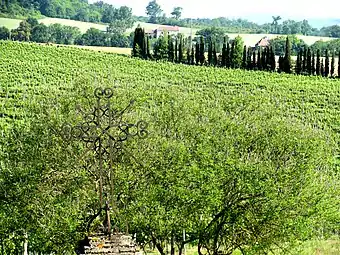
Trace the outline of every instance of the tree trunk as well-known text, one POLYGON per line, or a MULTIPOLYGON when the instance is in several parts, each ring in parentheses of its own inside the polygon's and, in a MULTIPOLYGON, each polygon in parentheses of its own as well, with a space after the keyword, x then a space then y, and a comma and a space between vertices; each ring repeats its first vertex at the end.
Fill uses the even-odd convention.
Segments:
POLYGON ((161 244, 157 242, 156 238, 152 235, 152 239, 153 243, 156 247, 160 254, 161 255, 166 255, 163 248, 161 244))
POLYGON ((171 246, 170 250, 170 254, 172 255, 175 255, 174 238, 174 234, 172 231, 171 236, 170 248, 171 246))

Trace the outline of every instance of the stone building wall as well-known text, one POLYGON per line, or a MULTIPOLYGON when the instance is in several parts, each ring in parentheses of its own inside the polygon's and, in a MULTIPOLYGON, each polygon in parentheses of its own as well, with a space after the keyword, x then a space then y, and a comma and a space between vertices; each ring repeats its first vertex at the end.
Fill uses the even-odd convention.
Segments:
POLYGON ((110 237, 100 234, 89 237, 90 243, 90 247, 86 248, 84 253, 87 255, 97 255, 101 254, 110 255, 137 255, 137 246, 132 237, 124 234, 112 234, 110 237))

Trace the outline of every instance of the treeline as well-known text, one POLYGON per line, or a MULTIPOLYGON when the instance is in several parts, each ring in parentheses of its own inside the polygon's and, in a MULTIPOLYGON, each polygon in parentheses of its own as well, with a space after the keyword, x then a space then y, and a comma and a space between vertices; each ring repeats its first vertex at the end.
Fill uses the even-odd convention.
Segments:
MULTIPOLYGON (((239 35, 233 41, 225 37, 221 53, 218 53, 216 41, 211 38, 205 38, 201 36, 192 40, 181 35, 175 36, 168 35, 162 36, 152 45, 149 38, 141 27, 136 27, 133 44, 132 56, 148 60, 165 61, 190 65, 211 66, 225 68, 239 68, 247 70, 257 70, 274 72, 295 73, 301 75, 319 75, 325 77, 335 77, 335 52, 333 51, 330 58, 328 50, 325 51, 325 58, 322 58, 322 53, 319 49, 316 55, 312 49, 306 47, 302 50, 300 50, 296 61, 292 61, 291 55, 292 53, 292 46, 288 35, 285 41, 285 52, 276 59, 274 46, 254 48, 245 46, 242 39, 239 35)), ((340 65, 337 65, 338 71, 336 72, 340 78, 340 65)))
POLYGON ((118 47, 131 47, 132 39, 122 33, 123 29, 120 30, 115 27, 108 26, 107 31, 101 31, 91 27, 86 33, 82 34, 78 27, 65 26, 58 24, 54 24, 47 26, 42 23, 40 23, 34 18, 28 18, 20 23, 19 27, 10 31, 10 30, 5 27, 0 27, 0 40, 8 40, 32 42, 43 43, 52 43, 69 45, 73 44, 80 45, 95 46, 118 47))
POLYGON ((96 22, 111 23, 117 20, 126 22, 127 26, 131 27, 134 21, 131 8, 123 6, 116 8, 109 4, 100 1, 90 4, 85 0, 9 0, 2 0, 0 3, 0 14, 2 14, 11 17, 27 17, 28 15, 35 16, 44 15, 48 17, 70 19, 88 22, 96 22))

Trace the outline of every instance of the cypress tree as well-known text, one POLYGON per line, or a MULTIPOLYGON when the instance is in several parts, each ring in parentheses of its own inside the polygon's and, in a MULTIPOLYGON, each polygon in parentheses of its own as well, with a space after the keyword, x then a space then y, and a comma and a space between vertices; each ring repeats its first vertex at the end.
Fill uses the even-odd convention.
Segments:
POLYGON ((178 49, 179 53, 178 58, 178 62, 181 63, 183 62, 183 52, 184 48, 182 36, 180 36, 179 41, 179 51, 178 49))
POLYGON ((281 56, 279 58, 279 71, 280 73, 285 71, 285 57, 281 56))
POLYGON ((235 40, 233 40, 230 52, 230 65, 233 69, 234 67, 234 57, 235 53, 234 55, 235 47, 235 40))
POLYGON ((331 65, 331 69, 330 73, 331 77, 334 77, 335 69, 335 57, 334 50, 332 54, 331 65))
POLYGON ((285 51, 285 55, 283 63, 283 71, 287 73, 291 73, 291 44, 288 36, 287 35, 286 44, 285 51))
POLYGON ((139 25, 135 30, 134 36, 133 47, 132 53, 133 57, 145 58, 146 53, 145 55, 146 49, 145 51, 146 46, 145 39, 145 34, 144 29, 142 29, 139 25))
POLYGON ((321 69, 320 67, 321 76, 324 77, 325 75, 324 61, 322 58, 321 63, 321 69))
POLYGON ((261 59, 261 66, 262 70, 266 70, 266 48, 264 48, 263 52, 262 50, 261 59))
POLYGON ((175 48, 174 53, 175 57, 174 57, 176 64, 178 61, 178 37, 176 37, 175 44, 175 48))
POLYGON ((227 56, 226 57, 227 50, 226 41, 226 37, 224 37, 224 41, 222 49, 222 57, 221 66, 224 67, 226 66, 226 62, 227 56))
POLYGON ((197 41, 195 45, 195 57, 196 65, 199 65, 200 61, 200 45, 198 41, 197 41))
POLYGON ((200 48, 199 46, 200 51, 200 55, 199 53, 200 59, 200 63, 202 66, 205 62, 205 48, 204 39, 201 35, 200 44, 200 48))
POLYGON ((245 69, 247 68, 247 49, 246 45, 244 45, 243 54, 242 64, 242 68, 245 69))
POLYGON ((339 54, 338 57, 338 78, 340 78, 340 49, 338 49, 339 54))
POLYGON ((310 48, 308 48, 307 55, 307 72, 310 76, 312 72, 312 59, 311 52, 310 48))
POLYGON ((302 64, 302 74, 305 74, 307 71, 307 52, 305 47, 303 51, 302 64))
POLYGON ((187 55, 186 53, 187 60, 187 64, 190 65, 191 63, 191 56, 190 47, 188 47, 187 50, 187 55))
POLYGON ((261 48, 258 49, 257 60, 257 68, 258 70, 262 70, 261 54, 261 48))
POLYGON ((248 47, 247 56, 247 68, 248 70, 252 70, 252 58, 251 60, 252 56, 252 48, 250 47, 248 47))
POLYGON ((255 70, 256 68, 256 53, 254 49, 252 56, 253 54, 252 61, 252 69, 255 70))
POLYGON ((214 40, 213 49, 213 53, 212 51, 213 57, 213 65, 216 67, 218 63, 218 59, 216 49, 216 44, 214 40))
POLYGON ((320 55, 320 51, 318 48, 317 53, 316 68, 316 74, 318 77, 321 73, 321 62, 320 55))
POLYGON ((325 60, 325 68, 324 73, 325 71, 325 77, 328 77, 329 76, 330 68, 329 58, 328 49, 326 49, 325 60))
POLYGON ((149 36, 147 36, 147 57, 148 59, 152 59, 151 50, 151 43, 149 39, 149 36))
POLYGON ((212 65, 213 51, 213 47, 211 38, 210 37, 208 44, 208 64, 211 65, 212 65))
POLYGON ((276 68, 276 64, 275 53, 273 48, 271 45, 270 51, 271 55, 270 59, 271 59, 270 63, 271 71, 275 72, 276 68))
POLYGON ((297 58, 295 69, 296 74, 299 74, 297 75, 301 74, 301 63, 302 59, 301 57, 302 53, 301 49, 298 53, 297 58))
POLYGON ((226 67, 229 68, 231 67, 231 54, 230 50, 231 51, 229 42, 227 42, 226 58, 226 67))
POLYGON ((311 66, 312 70, 311 68, 311 74, 314 75, 315 75, 316 68, 315 65, 315 54, 313 51, 312 56, 312 68, 311 66))
POLYGON ((191 58, 190 64, 193 65, 195 64, 195 52, 193 44, 192 46, 191 53, 191 55, 190 60, 191 58))
POLYGON ((174 60, 174 49, 173 40, 171 36, 169 34, 168 39, 168 60, 171 62, 175 61, 174 60))

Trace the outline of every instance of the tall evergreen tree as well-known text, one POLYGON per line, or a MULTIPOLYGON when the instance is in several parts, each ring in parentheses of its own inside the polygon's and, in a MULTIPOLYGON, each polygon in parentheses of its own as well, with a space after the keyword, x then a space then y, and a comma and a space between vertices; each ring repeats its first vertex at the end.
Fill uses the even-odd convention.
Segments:
POLYGON ((252 56, 253 54, 252 59, 252 69, 255 70, 256 70, 256 53, 254 49, 252 56))
POLYGON ((226 37, 224 37, 224 41, 222 49, 222 57, 221 66, 224 67, 226 66, 226 62, 227 56, 226 57, 227 52, 226 39, 226 37))
POLYGON ((288 36, 287 35, 286 42, 285 53, 283 65, 283 71, 287 73, 291 73, 291 44, 288 36))
POLYGON ((301 64, 302 60, 302 52, 301 49, 298 53, 297 58, 295 69, 295 73, 299 75, 300 73, 301 75, 302 67, 301 69, 302 65, 302 62, 301 64))
POLYGON ((320 53, 320 49, 317 49, 317 53, 316 68, 316 74, 317 76, 321 75, 321 60, 320 53))
POLYGON ((201 36, 200 41, 200 48, 199 46, 200 52, 200 63, 202 66, 205 62, 205 45, 203 36, 201 36))
POLYGON ((251 60, 252 56, 252 48, 250 47, 248 47, 247 56, 247 68, 248 70, 252 70, 252 58, 251 60))
POLYGON ((285 57, 281 56, 279 58, 279 73, 286 71, 285 70, 285 57))
POLYGON ((307 62, 306 60, 307 64, 307 72, 310 76, 312 72, 312 57, 310 48, 308 48, 307 53, 307 62))
POLYGON ((230 53, 230 67, 233 68, 234 68, 234 58, 235 44, 235 40, 233 40, 232 43, 230 53))
POLYGON ((335 69, 335 55, 334 50, 332 54, 331 65, 330 76, 333 77, 334 77, 335 69))
POLYGON ((132 55, 133 57, 137 57, 141 58, 145 57, 145 34, 143 29, 139 26, 135 29, 134 36, 133 44, 132 55))
POLYGON ((176 64, 178 61, 178 37, 176 37, 175 44, 175 48, 174 52, 175 58, 174 57, 176 64))
POLYGON ((244 45, 243 52, 242 64, 242 68, 245 69, 247 68, 247 49, 246 45, 244 45))
POLYGON ((329 58, 328 49, 326 49, 325 58, 325 68, 324 73, 325 71, 325 77, 328 77, 329 76, 330 68, 330 63, 329 58))
POLYGON ((324 61, 322 58, 321 62, 321 66, 320 71, 322 77, 325 77, 325 70, 324 65, 324 61))
POLYGON ((213 64, 213 60, 212 62, 213 56, 213 46, 211 38, 209 38, 208 45, 208 64, 211 65, 213 64))
POLYGON ((213 57, 213 65, 216 67, 218 63, 217 51, 216 50, 216 44, 214 40, 213 47, 213 53, 212 51, 213 57))
POLYGON ((265 47, 263 51, 262 50, 261 60, 261 64, 262 70, 266 70, 266 57, 267 51, 266 53, 267 49, 265 47))
POLYGON ((193 65, 195 64, 195 50, 193 44, 192 46, 191 53, 191 55, 190 60, 191 58, 190 64, 193 65))
POLYGON ((262 55, 261 52, 261 48, 258 49, 257 60, 257 68, 258 70, 262 70, 262 66, 261 55, 262 55))
POLYGON ((169 34, 168 39, 168 58, 170 62, 174 62, 175 57, 174 48, 173 39, 169 34))
POLYGON ((314 75, 315 75, 316 70, 315 63, 315 54, 313 51, 312 56, 312 67, 311 72, 312 70, 311 74, 314 75))
POLYGON ((229 68, 231 67, 231 51, 229 42, 227 42, 226 58, 226 67, 229 68))
POLYGON ((184 54, 183 49, 184 51, 184 44, 183 46, 184 42, 182 36, 179 37, 179 42, 178 57, 178 62, 181 63, 183 62, 184 58, 184 54))
POLYGON ((190 47, 188 47, 187 49, 186 58, 187 56, 187 61, 186 61, 189 66, 191 63, 191 56, 190 47))
POLYGON ((338 59, 338 78, 340 78, 340 49, 338 49, 338 54, 339 52, 338 59))
POLYGON ((196 65, 199 65, 200 61, 200 43, 197 41, 195 45, 195 57, 196 65))
POLYGON ((275 52, 272 46, 270 48, 270 59, 271 59, 270 63, 271 71, 275 72, 276 68, 276 65, 275 52))
POLYGON ((306 74, 307 70, 307 51, 305 47, 303 51, 302 62, 302 74, 306 74))

